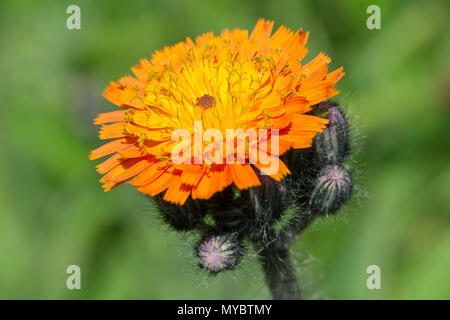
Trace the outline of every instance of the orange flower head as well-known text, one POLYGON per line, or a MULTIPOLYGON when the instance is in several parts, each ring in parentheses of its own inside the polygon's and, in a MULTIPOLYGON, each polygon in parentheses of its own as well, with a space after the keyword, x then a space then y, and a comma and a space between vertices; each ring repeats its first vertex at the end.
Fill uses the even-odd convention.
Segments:
POLYGON ((164 200, 182 205, 190 195, 193 199, 205 199, 233 184, 240 190, 260 185, 258 174, 266 174, 278 181, 291 172, 279 157, 290 149, 309 148, 316 134, 325 128, 328 120, 308 114, 313 106, 339 93, 333 86, 344 74, 342 67, 329 73, 328 68, 331 59, 322 53, 306 64, 300 63, 309 50, 305 46, 309 34, 301 30, 294 32, 283 26, 272 34, 273 23, 260 19, 250 35, 247 30, 223 30, 220 36, 208 33, 155 52, 150 60, 142 59, 139 65, 131 68, 135 76, 125 76, 117 82, 111 82, 103 96, 122 109, 100 114, 93 123, 101 125, 99 136, 102 140, 113 139, 90 153, 91 161, 111 154, 110 158, 97 166, 97 171, 104 175, 100 181, 106 191, 127 181, 143 193, 153 196, 164 192, 164 200), (183 154, 181 161, 174 161, 174 149, 183 154), (269 162, 276 165, 277 171, 269 170, 269 162), (185 130, 181 140, 178 130, 185 130), (207 161, 207 153, 215 161, 207 161), (227 133, 234 132, 229 141, 227 133))

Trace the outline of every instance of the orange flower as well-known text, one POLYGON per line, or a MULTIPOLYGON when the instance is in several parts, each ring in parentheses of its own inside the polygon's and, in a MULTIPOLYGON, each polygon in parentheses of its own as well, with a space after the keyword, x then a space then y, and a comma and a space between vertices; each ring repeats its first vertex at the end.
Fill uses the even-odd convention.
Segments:
MULTIPOLYGON (((278 157, 292 148, 309 148, 316 134, 324 129, 328 120, 307 114, 312 106, 339 93, 333 86, 344 75, 343 67, 329 73, 327 65, 332 60, 322 53, 304 66, 300 62, 308 51, 305 45, 309 34, 301 30, 294 32, 282 26, 271 36, 273 23, 260 19, 249 37, 247 30, 224 30, 219 37, 210 32, 200 36, 194 42, 190 39, 154 53, 151 60, 144 59, 132 69, 135 76, 125 76, 117 82, 111 82, 103 95, 110 101, 123 109, 101 114, 94 120, 94 124, 101 124, 100 139, 114 139, 89 153, 91 160, 113 154, 110 158, 97 166, 97 171, 104 176, 100 181, 106 191, 126 181, 135 186, 143 193, 154 196, 165 191, 164 199, 174 203, 183 204, 190 195, 194 199, 207 199, 232 184, 241 189, 257 186, 260 182, 255 170, 268 174, 278 181, 291 172, 278 157), (202 130, 215 129, 224 135, 228 129, 255 129, 258 143, 263 139, 258 129, 278 129, 278 148, 272 148, 273 134, 266 137, 266 144, 258 145, 258 151, 265 151, 270 159, 277 162, 277 172, 270 172, 260 159, 250 163, 249 143, 245 143, 245 161, 208 163, 202 162, 175 163, 171 156, 174 147, 181 142, 172 139, 177 129, 185 129, 194 137, 195 123, 201 123, 202 130)), ((193 147, 186 144, 183 148, 191 161, 197 156, 193 147)), ((218 154, 222 158, 237 160, 238 154, 218 154)), ((202 145, 200 151, 204 152, 209 147, 202 145)))

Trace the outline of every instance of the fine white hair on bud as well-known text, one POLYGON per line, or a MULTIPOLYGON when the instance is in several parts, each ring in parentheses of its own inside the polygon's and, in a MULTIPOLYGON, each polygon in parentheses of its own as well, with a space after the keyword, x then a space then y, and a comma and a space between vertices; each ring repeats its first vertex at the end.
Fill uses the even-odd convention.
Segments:
POLYGON ((326 117, 329 119, 329 123, 326 129, 315 137, 314 144, 320 161, 327 164, 342 164, 345 160, 350 151, 350 136, 348 126, 343 112, 339 106, 330 102, 323 102, 317 107, 320 109, 327 110, 328 113, 326 117))
POLYGON ((166 201, 160 196, 155 196, 155 200, 159 206, 160 211, 162 220, 169 225, 176 231, 188 231, 194 229, 201 221, 205 215, 206 208, 204 202, 197 200, 188 199, 183 206, 171 203, 166 201))
POLYGON ((319 174, 314 186, 309 203, 311 209, 318 214, 331 214, 337 212, 349 199, 353 188, 352 183, 351 174, 338 165, 333 165, 329 166, 326 166, 319 174))
POLYGON ((243 251, 242 243, 238 238, 238 233, 224 233, 222 234, 207 234, 196 247, 196 253, 200 260, 199 265, 200 267, 210 271, 213 275, 225 270, 233 270, 242 257, 243 251))

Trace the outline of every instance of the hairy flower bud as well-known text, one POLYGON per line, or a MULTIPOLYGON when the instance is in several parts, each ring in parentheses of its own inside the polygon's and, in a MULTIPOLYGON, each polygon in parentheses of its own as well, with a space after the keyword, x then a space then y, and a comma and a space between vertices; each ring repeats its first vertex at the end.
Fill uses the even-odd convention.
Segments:
POLYGON ((170 203, 162 199, 162 197, 156 196, 155 200, 160 208, 162 220, 168 224, 177 231, 185 231, 192 230, 198 223, 202 221, 206 211, 206 207, 204 203, 198 200, 187 199, 184 205, 178 205, 170 203))
POLYGON ((216 232, 224 232, 228 233, 235 232, 242 232, 248 228, 249 220, 248 212, 250 208, 247 190, 239 191, 235 188, 229 187, 221 192, 213 196, 208 203, 209 205, 209 211, 214 219, 216 232))
POLYGON ((316 180, 314 188, 310 197, 309 204, 311 210, 319 214, 331 214, 336 212, 349 200, 353 187, 350 173, 345 170, 341 167, 337 165, 332 165, 324 168, 320 173, 316 180))
POLYGON ((196 253, 200 260, 199 266, 210 271, 213 275, 225 270, 232 270, 239 262, 243 253, 243 247, 241 242, 238 238, 238 233, 223 233, 221 234, 207 234, 196 247, 196 253))
POLYGON ((342 164, 345 160, 350 150, 350 142, 349 131, 344 113, 338 105, 330 102, 323 102, 316 106, 317 110, 327 111, 328 112, 326 116, 329 119, 329 123, 324 131, 316 135, 314 142, 314 147, 319 157, 319 161, 325 164, 342 164))
POLYGON ((241 232, 248 228, 249 219, 247 215, 243 212, 242 208, 231 208, 223 207, 221 211, 214 212, 214 217, 216 224, 216 228, 222 231, 228 232, 232 231, 241 232))
POLYGON ((254 209, 255 220, 261 223, 271 223, 280 218, 280 217, 286 208, 286 203, 285 199, 286 195, 286 187, 284 181, 277 181, 270 177, 265 175, 260 175, 259 178, 261 182, 261 185, 256 187, 251 188, 249 193, 251 202, 254 209))

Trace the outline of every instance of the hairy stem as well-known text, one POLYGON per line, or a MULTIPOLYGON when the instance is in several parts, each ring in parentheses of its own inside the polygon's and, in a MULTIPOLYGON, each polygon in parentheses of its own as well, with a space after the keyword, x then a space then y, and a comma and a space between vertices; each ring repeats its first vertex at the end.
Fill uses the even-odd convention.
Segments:
POLYGON ((296 300, 300 299, 300 295, 294 270, 289 260, 289 249, 287 248, 278 241, 272 241, 265 245, 260 242, 254 244, 260 250, 259 255, 260 260, 265 276, 266 282, 273 298, 277 300, 296 300))
POLYGON ((302 232, 310 223, 313 220, 314 216, 310 214, 296 215, 295 220, 289 223, 282 229, 278 235, 273 232, 270 226, 264 227, 251 238, 259 254, 259 259, 263 269, 266 281, 272 296, 276 300, 296 300, 301 299, 300 292, 297 282, 295 271, 291 264, 289 254, 290 247, 296 238, 298 234, 302 232))
POLYGON ((301 232, 315 219, 316 215, 309 213, 305 213, 301 212, 296 214, 291 221, 282 228, 277 238, 277 241, 282 242, 287 248, 291 248, 290 247, 301 232))

